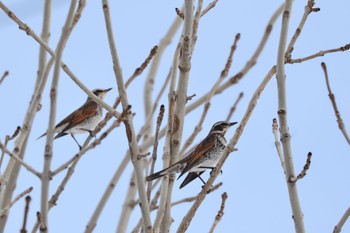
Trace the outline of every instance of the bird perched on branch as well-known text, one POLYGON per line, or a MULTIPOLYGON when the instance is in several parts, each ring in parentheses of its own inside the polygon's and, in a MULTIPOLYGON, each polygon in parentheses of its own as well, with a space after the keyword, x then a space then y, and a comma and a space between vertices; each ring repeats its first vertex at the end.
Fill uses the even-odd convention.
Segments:
POLYGON ((219 121, 214 124, 206 138, 202 141, 186 156, 167 168, 146 177, 146 181, 150 181, 172 173, 181 173, 178 179, 182 176, 187 172, 189 172, 187 176, 180 186, 180 190, 182 188, 195 179, 198 178, 206 185, 205 181, 201 178, 201 174, 205 172, 208 169, 214 169, 223 152, 227 145, 225 134, 228 128, 238 123, 236 122, 219 121))
MULTIPOLYGON (((79 108, 74 111, 61 121, 55 126, 55 130, 58 134, 53 138, 55 139, 59 138, 68 134, 70 134, 78 145, 80 150, 82 148, 74 136, 74 134, 84 133, 88 132, 91 133, 102 119, 102 107, 96 102, 92 98, 88 97, 85 103, 79 108)), ((109 92, 112 88, 106 89, 95 89, 91 91, 98 97, 103 99, 107 92, 109 92)), ((36 139, 44 137, 47 133, 45 133, 36 139)))

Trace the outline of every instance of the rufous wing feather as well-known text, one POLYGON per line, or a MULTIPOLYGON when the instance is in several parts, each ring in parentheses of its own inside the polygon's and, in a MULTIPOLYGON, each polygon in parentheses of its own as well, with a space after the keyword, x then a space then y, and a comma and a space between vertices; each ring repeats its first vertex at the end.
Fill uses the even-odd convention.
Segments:
POLYGON ((195 166, 201 163, 204 155, 214 147, 215 145, 214 141, 210 140, 207 140, 210 138, 207 138, 201 142, 191 153, 193 155, 189 155, 188 157, 188 161, 185 167, 178 178, 179 178, 188 171, 195 166))

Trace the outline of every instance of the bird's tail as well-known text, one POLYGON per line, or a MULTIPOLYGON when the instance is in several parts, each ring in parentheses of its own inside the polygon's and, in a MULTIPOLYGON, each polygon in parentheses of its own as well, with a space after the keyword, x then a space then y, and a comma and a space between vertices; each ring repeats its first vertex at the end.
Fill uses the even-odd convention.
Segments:
POLYGON ((165 171, 168 169, 163 169, 165 170, 162 170, 158 172, 152 174, 146 177, 146 180, 149 181, 157 179, 163 176, 169 174, 165 171))
POLYGON ((189 172, 185 179, 181 184, 179 188, 181 189, 182 188, 187 185, 187 184, 191 182, 195 179, 199 177, 200 177, 201 174, 205 172, 203 171, 202 171, 198 173, 194 172, 189 172))
MULTIPOLYGON (((54 137, 54 140, 63 136, 67 135, 67 133, 62 133, 62 132, 58 134, 54 137)), ((45 133, 43 134, 36 139, 37 140, 45 136, 46 136, 47 133, 45 133)))
POLYGON ((167 175, 173 173, 178 173, 182 171, 184 166, 184 164, 180 163, 176 163, 171 166, 160 171, 150 175, 146 177, 146 180, 149 181, 159 178, 165 175, 167 175))
POLYGON ((47 133, 45 133, 43 134, 36 139, 37 140, 45 136, 47 133))

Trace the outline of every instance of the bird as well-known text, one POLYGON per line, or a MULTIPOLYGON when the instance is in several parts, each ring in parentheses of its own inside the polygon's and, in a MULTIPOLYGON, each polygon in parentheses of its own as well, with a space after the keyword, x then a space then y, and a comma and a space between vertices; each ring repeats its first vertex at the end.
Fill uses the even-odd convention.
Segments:
POLYGON ((182 183, 179 188, 182 188, 195 179, 198 178, 203 182, 204 186, 206 183, 200 176, 208 169, 213 170, 222 155, 225 148, 226 148, 227 144, 225 137, 226 132, 228 128, 238 123, 237 122, 219 121, 214 124, 206 137, 192 150, 186 156, 167 168, 146 177, 146 180, 149 181, 174 173, 180 173, 178 179, 188 172, 188 174, 182 183))
MULTIPOLYGON (((102 107, 96 102, 92 98, 88 97, 85 103, 62 120, 55 126, 55 132, 58 134, 53 138, 56 139, 66 135, 70 134, 75 141, 78 145, 80 150, 82 148, 74 136, 74 134, 84 133, 88 132, 91 133, 102 119, 102 107)), ((103 99, 107 92, 108 92, 113 88, 103 89, 98 88, 91 91, 98 97, 103 99)), ((37 140, 45 136, 48 133, 45 133, 38 137, 37 140)))

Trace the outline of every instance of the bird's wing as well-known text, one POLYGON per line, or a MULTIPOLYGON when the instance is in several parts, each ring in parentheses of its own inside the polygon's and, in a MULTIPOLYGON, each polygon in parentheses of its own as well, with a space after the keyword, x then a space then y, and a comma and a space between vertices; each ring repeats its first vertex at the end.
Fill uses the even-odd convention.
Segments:
POLYGON ((58 133, 61 134, 70 129, 80 124, 85 120, 95 115, 96 113, 96 105, 97 103, 91 101, 89 104, 85 104, 73 112, 61 121, 56 125, 56 129, 60 127, 65 126, 62 131, 58 133))
POLYGON ((204 155, 215 146, 215 144, 214 140, 207 140, 210 138, 207 138, 201 142, 191 153, 190 155, 183 159, 187 159, 187 162, 185 167, 178 178, 179 178, 185 173, 189 171, 190 169, 199 164, 203 161, 204 155))

